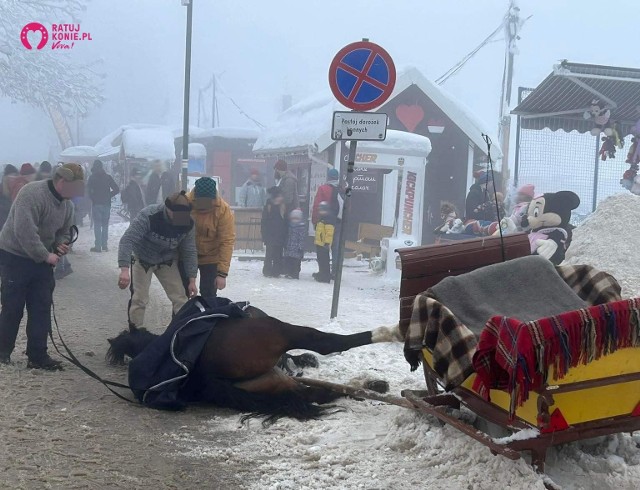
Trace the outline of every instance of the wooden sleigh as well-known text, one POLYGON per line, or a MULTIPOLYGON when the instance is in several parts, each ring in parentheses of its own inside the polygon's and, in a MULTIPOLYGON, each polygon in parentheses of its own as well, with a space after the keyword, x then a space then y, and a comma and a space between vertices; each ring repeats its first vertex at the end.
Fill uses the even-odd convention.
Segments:
MULTIPOLYGON (((640 430, 640 347, 624 348, 584 365, 575 366, 561 379, 554 381, 531 393, 527 401, 516 409, 514 419, 509 417, 510 396, 507 392, 491 389, 489 402, 471 389, 476 374, 466 379, 463 384, 448 392, 442 390, 443 383, 434 370, 432 354, 427 348, 421 351, 426 385, 425 391, 403 390, 402 395, 414 409, 430 414, 460 430, 488 447, 495 454, 500 454, 512 459, 519 459, 521 451, 530 451, 533 466, 539 471, 543 472, 547 449, 551 446, 610 434, 640 430), (513 434, 508 438, 495 439, 485 432, 455 417, 450 409, 459 409, 461 404, 475 413, 489 427, 493 424, 513 434)), ((502 261, 502 249, 499 236, 455 243, 398 250, 402 263, 402 277, 400 293, 400 330, 405 333, 411 318, 414 298, 446 277, 461 274, 502 261)), ((506 261, 530 254, 528 237, 522 233, 504 237, 506 261)))

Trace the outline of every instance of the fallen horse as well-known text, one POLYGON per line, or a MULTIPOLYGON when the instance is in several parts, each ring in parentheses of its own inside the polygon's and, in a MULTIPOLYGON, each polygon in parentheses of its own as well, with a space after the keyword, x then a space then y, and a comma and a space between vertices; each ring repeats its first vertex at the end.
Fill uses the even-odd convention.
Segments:
MULTIPOLYGON (((288 358, 299 367, 312 366, 317 362, 313 355, 285 356, 287 351, 298 349, 308 350, 324 355, 378 342, 392 342, 398 340, 391 329, 384 327, 349 335, 339 335, 283 322, 246 303, 233 303, 226 299, 218 298, 215 305, 208 305, 203 298, 194 298, 185 305, 162 335, 156 335, 143 328, 128 330, 111 339, 107 358, 111 364, 123 363, 126 355, 129 359, 129 385, 138 400, 149 407, 163 409, 180 409, 191 403, 207 403, 248 413, 243 419, 265 415, 265 423, 271 423, 282 417, 291 417, 301 420, 316 419, 336 407, 324 405, 346 394, 337 393, 327 388, 306 386, 298 382, 277 366, 286 366, 288 358)), ((384 382, 371 382, 368 387, 386 392, 388 385, 384 382)))

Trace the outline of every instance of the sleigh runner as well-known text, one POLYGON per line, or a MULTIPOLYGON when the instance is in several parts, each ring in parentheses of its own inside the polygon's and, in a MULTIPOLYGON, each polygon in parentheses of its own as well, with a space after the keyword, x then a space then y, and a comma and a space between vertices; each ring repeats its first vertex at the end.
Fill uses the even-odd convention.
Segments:
POLYGON ((433 415, 459 429, 490 448, 492 452, 517 460, 520 451, 531 451, 533 465, 543 472, 546 452, 550 446, 598 436, 640 429, 640 299, 621 300, 619 283, 611 276, 588 266, 555 267, 540 258, 529 257, 529 243, 525 234, 505 236, 505 263, 501 264, 501 247, 499 238, 480 239, 457 243, 398 250, 402 264, 400 329, 405 338, 405 356, 414 370, 422 363, 427 387, 425 391, 404 390, 402 394, 416 409, 433 415), (462 404, 483 420, 512 432, 511 437, 496 439, 451 415, 449 408, 458 409, 462 404), (523 280, 522 275, 532 269, 543 281, 523 280), (489 287, 486 291, 477 290, 478 285, 489 287), (540 298, 545 304, 534 305, 540 298))

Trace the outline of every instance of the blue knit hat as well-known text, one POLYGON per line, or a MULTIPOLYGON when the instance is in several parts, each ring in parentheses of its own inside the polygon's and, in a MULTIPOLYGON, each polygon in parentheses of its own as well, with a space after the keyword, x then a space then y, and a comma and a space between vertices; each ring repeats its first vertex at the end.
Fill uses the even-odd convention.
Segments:
POLYGON ((203 177, 196 180, 194 190, 194 198, 201 198, 216 199, 217 195, 217 190, 216 181, 209 177, 203 177))
POLYGON ((331 168, 328 172, 327 177, 328 175, 328 181, 334 181, 339 180, 340 175, 338 170, 334 168, 331 168))

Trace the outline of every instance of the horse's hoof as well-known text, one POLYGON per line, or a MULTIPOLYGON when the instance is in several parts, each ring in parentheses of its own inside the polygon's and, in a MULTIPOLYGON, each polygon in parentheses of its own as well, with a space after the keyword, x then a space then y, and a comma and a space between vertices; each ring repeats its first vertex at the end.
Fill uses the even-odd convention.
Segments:
POLYGON ((314 355, 309 353, 305 353, 298 356, 292 356, 293 361, 297 367, 301 367, 302 368, 306 367, 317 368, 319 365, 318 358, 314 355))
POLYGON ((371 380, 364 383, 365 388, 376 392, 381 394, 389 392, 389 383, 383 380, 371 380))

